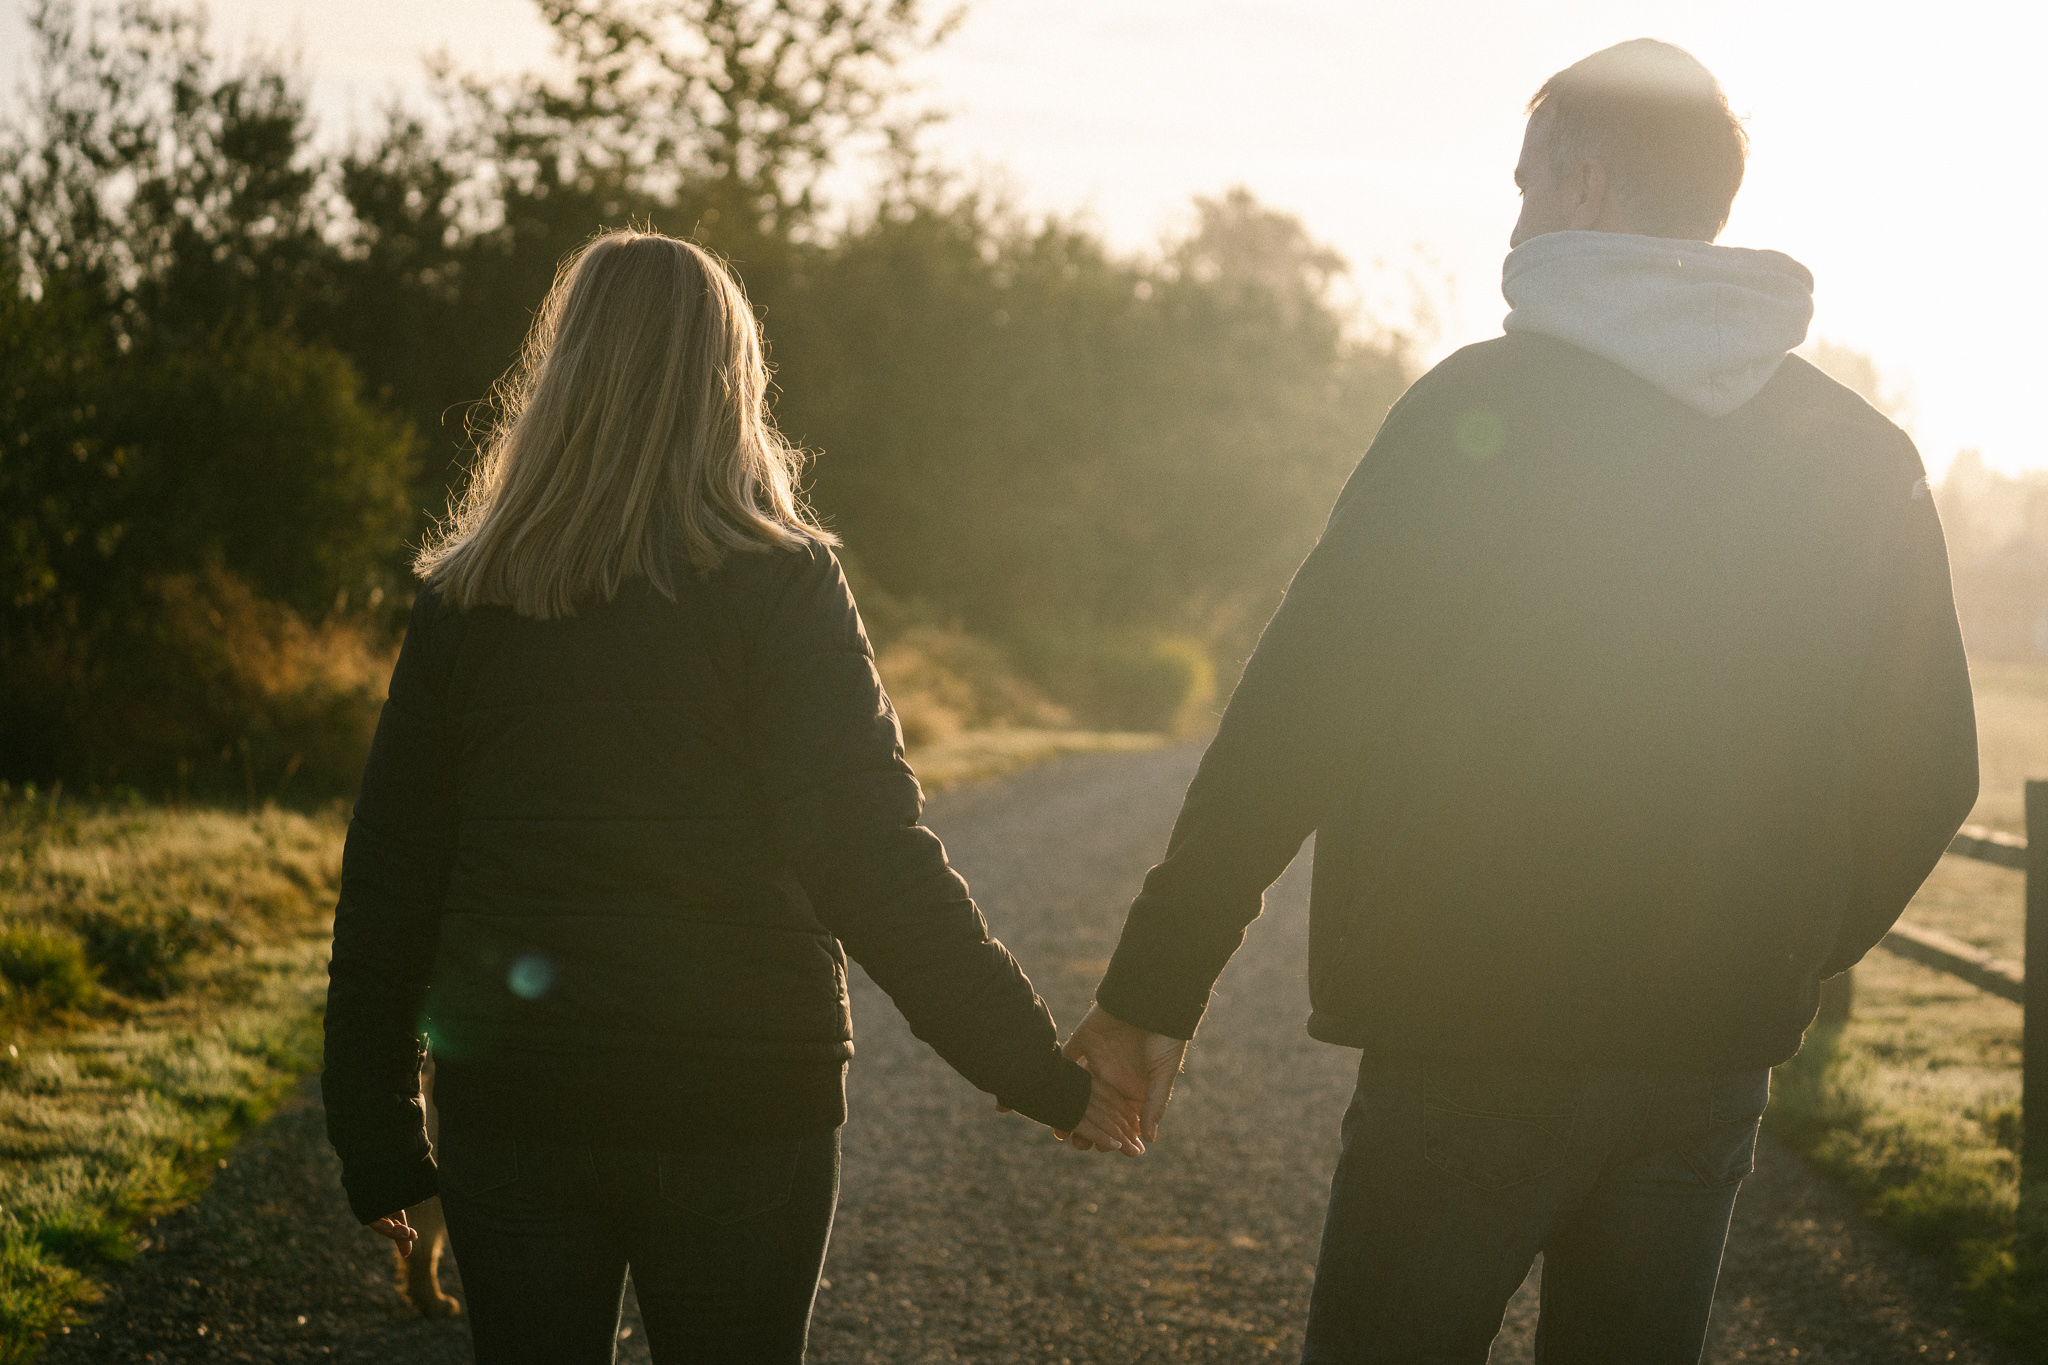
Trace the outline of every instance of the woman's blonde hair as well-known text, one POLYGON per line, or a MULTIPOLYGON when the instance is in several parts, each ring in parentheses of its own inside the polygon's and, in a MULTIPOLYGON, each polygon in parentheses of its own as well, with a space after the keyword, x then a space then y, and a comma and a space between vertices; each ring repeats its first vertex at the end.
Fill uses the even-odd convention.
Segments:
POLYGON ((626 580, 639 577, 673 600, 682 555, 701 573, 717 569, 729 553, 837 542, 806 509, 797 483, 804 457, 781 437, 766 411, 768 372, 753 311, 739 283, 713 256, 693 244, 650 232, 610 231, 595 238, 564 260, 517 363, 494 392, 498 412, 466 490, 414 561, 414 570, 460 609, 499 604, 540 620, 572 614, 578 603, 594 596, 611 600, 626 580))

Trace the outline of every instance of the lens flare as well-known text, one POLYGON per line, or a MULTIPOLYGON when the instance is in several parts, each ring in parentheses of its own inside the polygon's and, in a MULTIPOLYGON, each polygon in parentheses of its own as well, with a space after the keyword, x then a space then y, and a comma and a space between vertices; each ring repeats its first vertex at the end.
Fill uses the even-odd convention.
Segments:
POLYGON ((558 968, 553 959, 543 953, 529 952, 517 958, 508 970, 508 986, 515 995, 530 1001, 541 999, 551 990, 558 976, 558 968))

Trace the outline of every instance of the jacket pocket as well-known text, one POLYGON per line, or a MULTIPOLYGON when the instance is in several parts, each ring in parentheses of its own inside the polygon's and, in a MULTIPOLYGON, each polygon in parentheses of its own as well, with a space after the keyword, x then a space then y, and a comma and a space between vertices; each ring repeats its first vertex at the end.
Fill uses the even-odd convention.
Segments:
POLYGON ((1482 1190, 1500 1191, 1546 1175, 1564 1163, 1582 1082, 1575 1072, 1442 1068, 1430 1071, 1424 1095, 1424 1146, 1426 1159, 1441 1170, 1482 1190))
POLYGON ((659 1157, 659 1189, 662 1200, 716 1224, 733 1224, 780 1207, 790 1199, 801 1143, 790 1142, 727 1150, 661 1153, 659 1157))

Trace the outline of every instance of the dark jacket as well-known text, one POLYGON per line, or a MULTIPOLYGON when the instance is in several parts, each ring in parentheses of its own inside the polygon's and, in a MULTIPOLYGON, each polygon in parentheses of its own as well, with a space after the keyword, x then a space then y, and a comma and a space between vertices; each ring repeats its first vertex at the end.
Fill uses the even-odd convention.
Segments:
POLYGON ((435 1193, 416 1097, 422 1010, 437 1060, 436 1098, 444 1124, 599 1138, 617 1145, 666 1149, 828 1129, 844 1121, 843 1066, 853 1053, 843 945, 899 1006, 916 1032, 970 1080, 1029 1117, 1070 1129, 1087 1107, 1088 1075, 1057 1052, 1052 1019, 919 818, 922 801, 846 581, 828 550, 739 554, 708 580, 685 573, 675 603, 639 582, 562 620, 535 621, 498 608, 456 612, 431 589, 418 596, 348 834, 332 959, 323 1094, 353 1208, 368 1221, 435 1193))
POLYGON ((1309 1030, 1319 1039, 1402 1058, 1719 1069, 1765 1067, 1792 1056, 1815 1012, 1819 979, 1845 970, 1880 940, 1944 849, 1976 793, 1974 714, 1939 525, 1918 456, 1902 432, 1803 360, 1789 357, 1759 395, 1727 417, 1706 417, 1611 363, 1544 336, 1514 334, 1459 351, 1418 382, 1390 414, 1261 640, 1187 796, 1164 861, 1149 874, 1097 997, 1111 1014, 1166 1035, 1192 1037, 1216 977, 1260 908, 1262 892, 1314 831, 1309 1030))

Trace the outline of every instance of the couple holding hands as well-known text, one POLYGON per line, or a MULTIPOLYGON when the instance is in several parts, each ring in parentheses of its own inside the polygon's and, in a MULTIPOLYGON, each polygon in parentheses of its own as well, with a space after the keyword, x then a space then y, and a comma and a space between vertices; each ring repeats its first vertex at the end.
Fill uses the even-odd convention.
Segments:
POLYGON ((479 1364, 609 1362, 629 1265, 657 1361, 800 1362, 838 1192, 851 956, 966 1080, 1084 1148, 1144 1152, 1215 981, 1286 864, 1316 834, 1309 969, 1315 1038, 1361 1051, 1306 1325, 1305 1362, 1481 1362, 1535 1256, 1545 1256, 1539 1358, 1549 1363, 1697 1361, 1737 1188, 1748 1170, 1772 1067, 1797 1051, 1823 981, 1876 945, 1940 855, 1976 795, 1975 724, 1940 529, 1916 451, 1896 427, 1796 356, 1811 315, 1811 275, 1783 254, 1714 246, 1742 178, 1748 142, 1713 76, 1678 48, 1638 39, 1554 75, 1530 104, 1502 336, 1452 354, 1394 406, 1248 663, 1086 1016, 1066 1041, 920 818, 921 796, 830 536, 800 502, 797 456, 769 422, 761 339, 738 281, 704 250, 655 233, 607 232, 564 263, 458 513, 417 558, 418 593, 348 835, 334 942, 323 1091, 352 1209, 406 1246, 405 1209, 439 1193, 462 1270, 479 1364), (419 1098, 422 1029, 432 1039, 441 1140, 427 1142, 419 1098))

